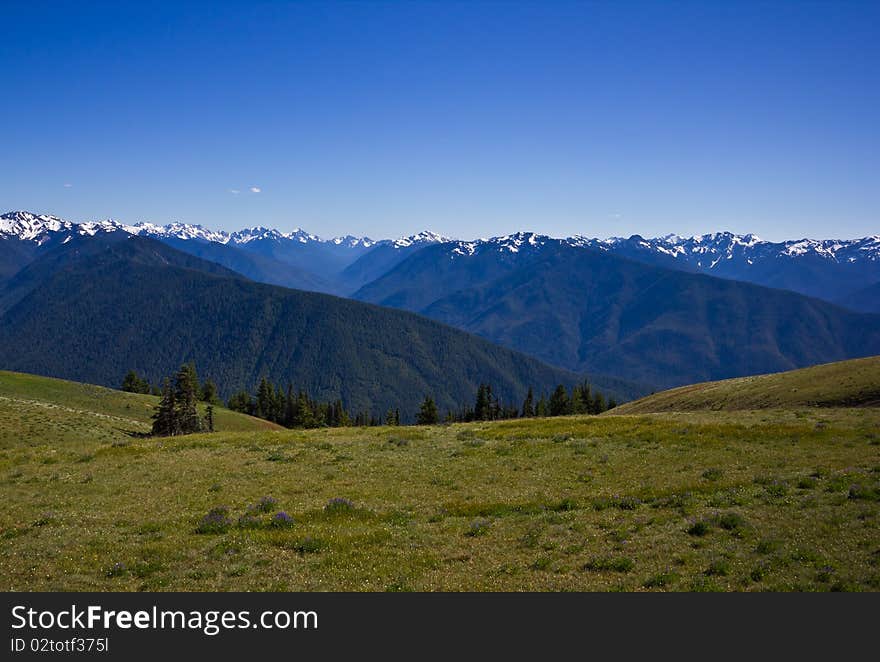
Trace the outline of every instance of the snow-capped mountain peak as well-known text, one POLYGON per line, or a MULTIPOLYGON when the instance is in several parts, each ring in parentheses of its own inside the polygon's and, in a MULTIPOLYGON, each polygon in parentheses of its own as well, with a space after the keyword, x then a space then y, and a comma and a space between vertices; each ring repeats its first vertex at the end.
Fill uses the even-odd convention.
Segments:
POLYGON ((45 242, 49 234, 72 229, 73 224, 57 217, 49 215, 38 215, 25 211, 13 211, 0 216, 0 235, 12 236, 25 241, 33 241, 40 245, 45 242))
POLYGON ((141 222, 129 227, 130 233, 144 236, 174 238, 188 240, 196 239, 211 242, 226 243, 230 240, 227 232, 210 230, 204 226, 177 222, 161 226, 146 222, 141 222))
POLYGON ((397 248, 402 248, 409 247, 416 244, 441 243, 445 243, 453 240, 429 230, 425 230, 418 233, 405 237, 401 237, 392 241, 392 245, 397 248))

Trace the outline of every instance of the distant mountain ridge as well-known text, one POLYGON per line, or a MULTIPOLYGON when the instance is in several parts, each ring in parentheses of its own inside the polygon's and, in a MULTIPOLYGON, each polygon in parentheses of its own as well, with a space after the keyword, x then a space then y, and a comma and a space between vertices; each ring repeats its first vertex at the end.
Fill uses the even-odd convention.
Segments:
POLYGON ((54 216, 18 211, 0 215, 0 279, 11 276, 46 248, 78 235, 94 236, 99 233, 119 231, 157 239, 183 251, 221 264, 259 282, 348 296, 381 277, 416 251, 437 244, 453 244, 452 255, 470 256, 489 250, 500 254, 539 250, 549 244, 599 251, 656 266, 738 280, 813 296, 862 312, 880 312, 872 286, 880 284, 880 234, 854 239, 801 239, 778 242, 764 241, 755 235, 721 232, 685 237, 673 234, 657 238, 645 238, 639 235, 603 239, 578 235, 560 239, 528 231, 470 241, 457 240, 426 230, 407 237, 377 240, 351 235, 325 239, 301 229, 285 232, 260 225, 231 232, 178 222, 162 225, 145 222, 130 224, 109 220, 76 223, 54 216))
POLYGON ((693 382, 782 370, 880 352, 880 315, 862 315, 794 292, 644 263, 594 248, 522 232, 490 241, 445 243, 424 248, 354 294, 355 299, 417 312, 571 370, 613 374, 622 378, 667 387, 693 382))
MULTIPOLYGON (((0 308, 0 367, 112 386, 131 368, 155 382, 185 361, 194 360, 202 374, 213 379, 224 397, 241 388, 254 389, 262 377, 304 388, 321 400, 341 398, 352 411, 368 411, 380 417, 390 407, 401 407, 401 414, 410 421, 423 397, 431 393, 443 411, 470 403, 480 382, 490 382, 505 402, 520 404, 530 385, 538 392, 549 392, 557 383, 574 384, 580 376, 423 317, 324 294, 286 289, 250 281, 214 263, 181 252, 153 239, 114 232, 92 237, 77 237, 42 256, 5 284, 16 296, 0 308)), ((619 399, 634 395, 614 388, 621 380, 595 381, 596 386, 619 399)))

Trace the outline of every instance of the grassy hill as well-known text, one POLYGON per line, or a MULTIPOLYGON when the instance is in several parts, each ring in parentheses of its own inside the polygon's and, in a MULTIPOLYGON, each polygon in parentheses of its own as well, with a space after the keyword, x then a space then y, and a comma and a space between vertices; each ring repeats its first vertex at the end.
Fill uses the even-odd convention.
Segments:
MULTIPOLYGON (((0 448, 7 449, 23 443, 30 445, 48 444, 61 447, 72 442, 124 442, 139 433, 149 432, 151 424, 151 415, 158 400, 156 396, 133 394, 93 385, 0 370, 0 448)), ((217 407, 215 411, 215 425, 218 430, 230 432, 281 429, 272 423, 217 407)))
POLYGON ((880 356, 830 363, 792 371, 697 384, 664 391, 613 409, 613 414, 638 414, 674 411, 786 409, 802 407, 880 407, 880 356))
MULTIPOLYGON (((880 408, 761 411, 759 417, 730 412, 555 418, 428 427, 229 432, 165 439, 118 437, 108 433, 117 423, 85 412, 9 407, 0 416, 5 431, 12 419, 19 433, 4 436, 0 457, 0 590, 349 590, 353 591, 450 590, 695 590, 880 590, 880 408), (61 440, 43 430, 48 419, 57 431, 82 420, 83 428, 61 440), (289 526, 274 526, 271 519, 282 509, 294 519, 289 526), (203 526, 205 514, 219 506, 218 527, 203 526)), ((130 421, 147 414, 134 406, 142 399, 101 391, 100 413, 130 421)), ((75 388, 63 392, 64 408, 99 407, 75 388)), ((55 381, 43 380, 29 392, 51 402, 55 381)))

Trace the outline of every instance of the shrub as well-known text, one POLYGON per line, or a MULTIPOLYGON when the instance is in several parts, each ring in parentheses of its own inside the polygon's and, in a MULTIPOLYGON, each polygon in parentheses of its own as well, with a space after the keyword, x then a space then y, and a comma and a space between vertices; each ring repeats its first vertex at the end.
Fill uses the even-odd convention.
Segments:
POLYGON ((256 528, 260 527, 261 523, 259 519, 251 513, 249 512, 240 516, 237 522, 237 526, 240 528, 249 529, 256 528))
POLYGON ((280 511, 273 516, 271 520, 271 526, 278 528, 287 528, 291 526, 295 523, 294 519, 290 515, 283 511, 280 511))
POLYGON ((643 585, 644 588, 659 588, 667 586, 678 580, 678 574, 668 571, 666 571, 653 576, 646 580, 643 585))
POLYGON ((784 482, 780 481, 773 481, 764 486, 767 494, 771 497, 777 497, 775 498, 784 497, 787 493, 787 487, 784 482))
POLYGON ((717 559, 711 563, 704 573, 707 576, 727 576, 730 570, 728 561, 721 559, 717 559))
POLYGON ((553 505, 552 510, 557 511, 572 511, 578 508, 577 502, 570 498, 566 498, 553 505))
POLYGON ((702 478, 706 480, 712 481, 716 481, 720 479, 723 475, 723 471, 719 468, 709 468, 702 473, 702 478))
POLYGON ((212 509, 201 519, 196 528, 196 532, 202 534, 224 533, 229 529, 232 523, 229 517, 229 508, 225 506, 219 506, 212 509))
POLYGON ((752 569, 750 573, 750 577, 753 581, 757 582, 761 582, 765 577, 769 569, 768 563, 764 562, 752 569))
POLYGON ((759 542, 755 549, 756 553, 764 555, 772 553, 776 551, 780 548, 780 544, 778 541, 766 539, 759 542))
POLYGON ((470 537, 475 537, 483 535, 487 533, 491 524, 490 520, 483 518, 477 518, 471 522, 465 534, 470 537))
POLYGON ((729 531, 739 531, 747 526, 747 521, 742 516, 735 512, 728 512, 716 516, 715 520, 718 525, 722 528, 729 531))
POLYGON ((880 489, 872 488, 856 484, 850 486, 848 493, 848 498, 851 500, 880 500, 880 489))
POLYGON ((711 528, 707 522, 703 520, 694 521, 688 528, 687 531, 688 535, 700 537, 708 534, 711 528))
POLYGON ((338 497, 330 499, 324 507, 324 512, 328 514, 345 514, 350 513, 356 510, 354 503, 349 499, 338 497))
POLYGON ((301 555, 320 552, 324 547, 323 542, 310 536, 308 536, 294 544, 294 549, 301 555))
POLYGON ((633 510, 637 509, 641 502, 638 498, 629 496, 623 496, 615 495, 609 498, 601 497, 593 500, 593 507, 600 511, 609 508, 616 508, 622 510, 633 510))
POLYGON ((38 527, 41 526, 45 526, 53 523, 56 519, 55 513, 51 512, 45 512, 40 515, 40 517, 34 522, 34 526, 38 527))
POLYGON ((272 512, 278 507, 278 501, 270 496, 262 496, 254 506, 255 511, 266 513, 272 512))
POLYGON ((589 561, 583 566, 583 570, 590 571, 610 571, 626 573, 632 570, 635 564, 631 559, 624 557, 612 558, 602 557, 600 558, 594 558, 589 561))
POLYGON ((121 562, 116 562, 107 570, 105 574, 108 578, 120 576, 124 574, 128 570, 125 564, 121 562))

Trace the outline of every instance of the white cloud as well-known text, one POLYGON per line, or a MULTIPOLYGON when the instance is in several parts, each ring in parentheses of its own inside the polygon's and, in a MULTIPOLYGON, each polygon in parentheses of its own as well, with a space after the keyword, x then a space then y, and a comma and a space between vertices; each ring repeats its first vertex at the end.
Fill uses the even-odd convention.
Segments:
POLYGON ((236 195, 240 193, 241 192, 237 189, 229 189, 228 192, 234 195, 236 195))
POLYGON ((249 188, 250 192, 255 193, 260 193, 262 188, 254 186, 249 188))
POLYGON ((65 183, 63 184, 64 188, 71 188, 74 186, 70 183, 65 183))

